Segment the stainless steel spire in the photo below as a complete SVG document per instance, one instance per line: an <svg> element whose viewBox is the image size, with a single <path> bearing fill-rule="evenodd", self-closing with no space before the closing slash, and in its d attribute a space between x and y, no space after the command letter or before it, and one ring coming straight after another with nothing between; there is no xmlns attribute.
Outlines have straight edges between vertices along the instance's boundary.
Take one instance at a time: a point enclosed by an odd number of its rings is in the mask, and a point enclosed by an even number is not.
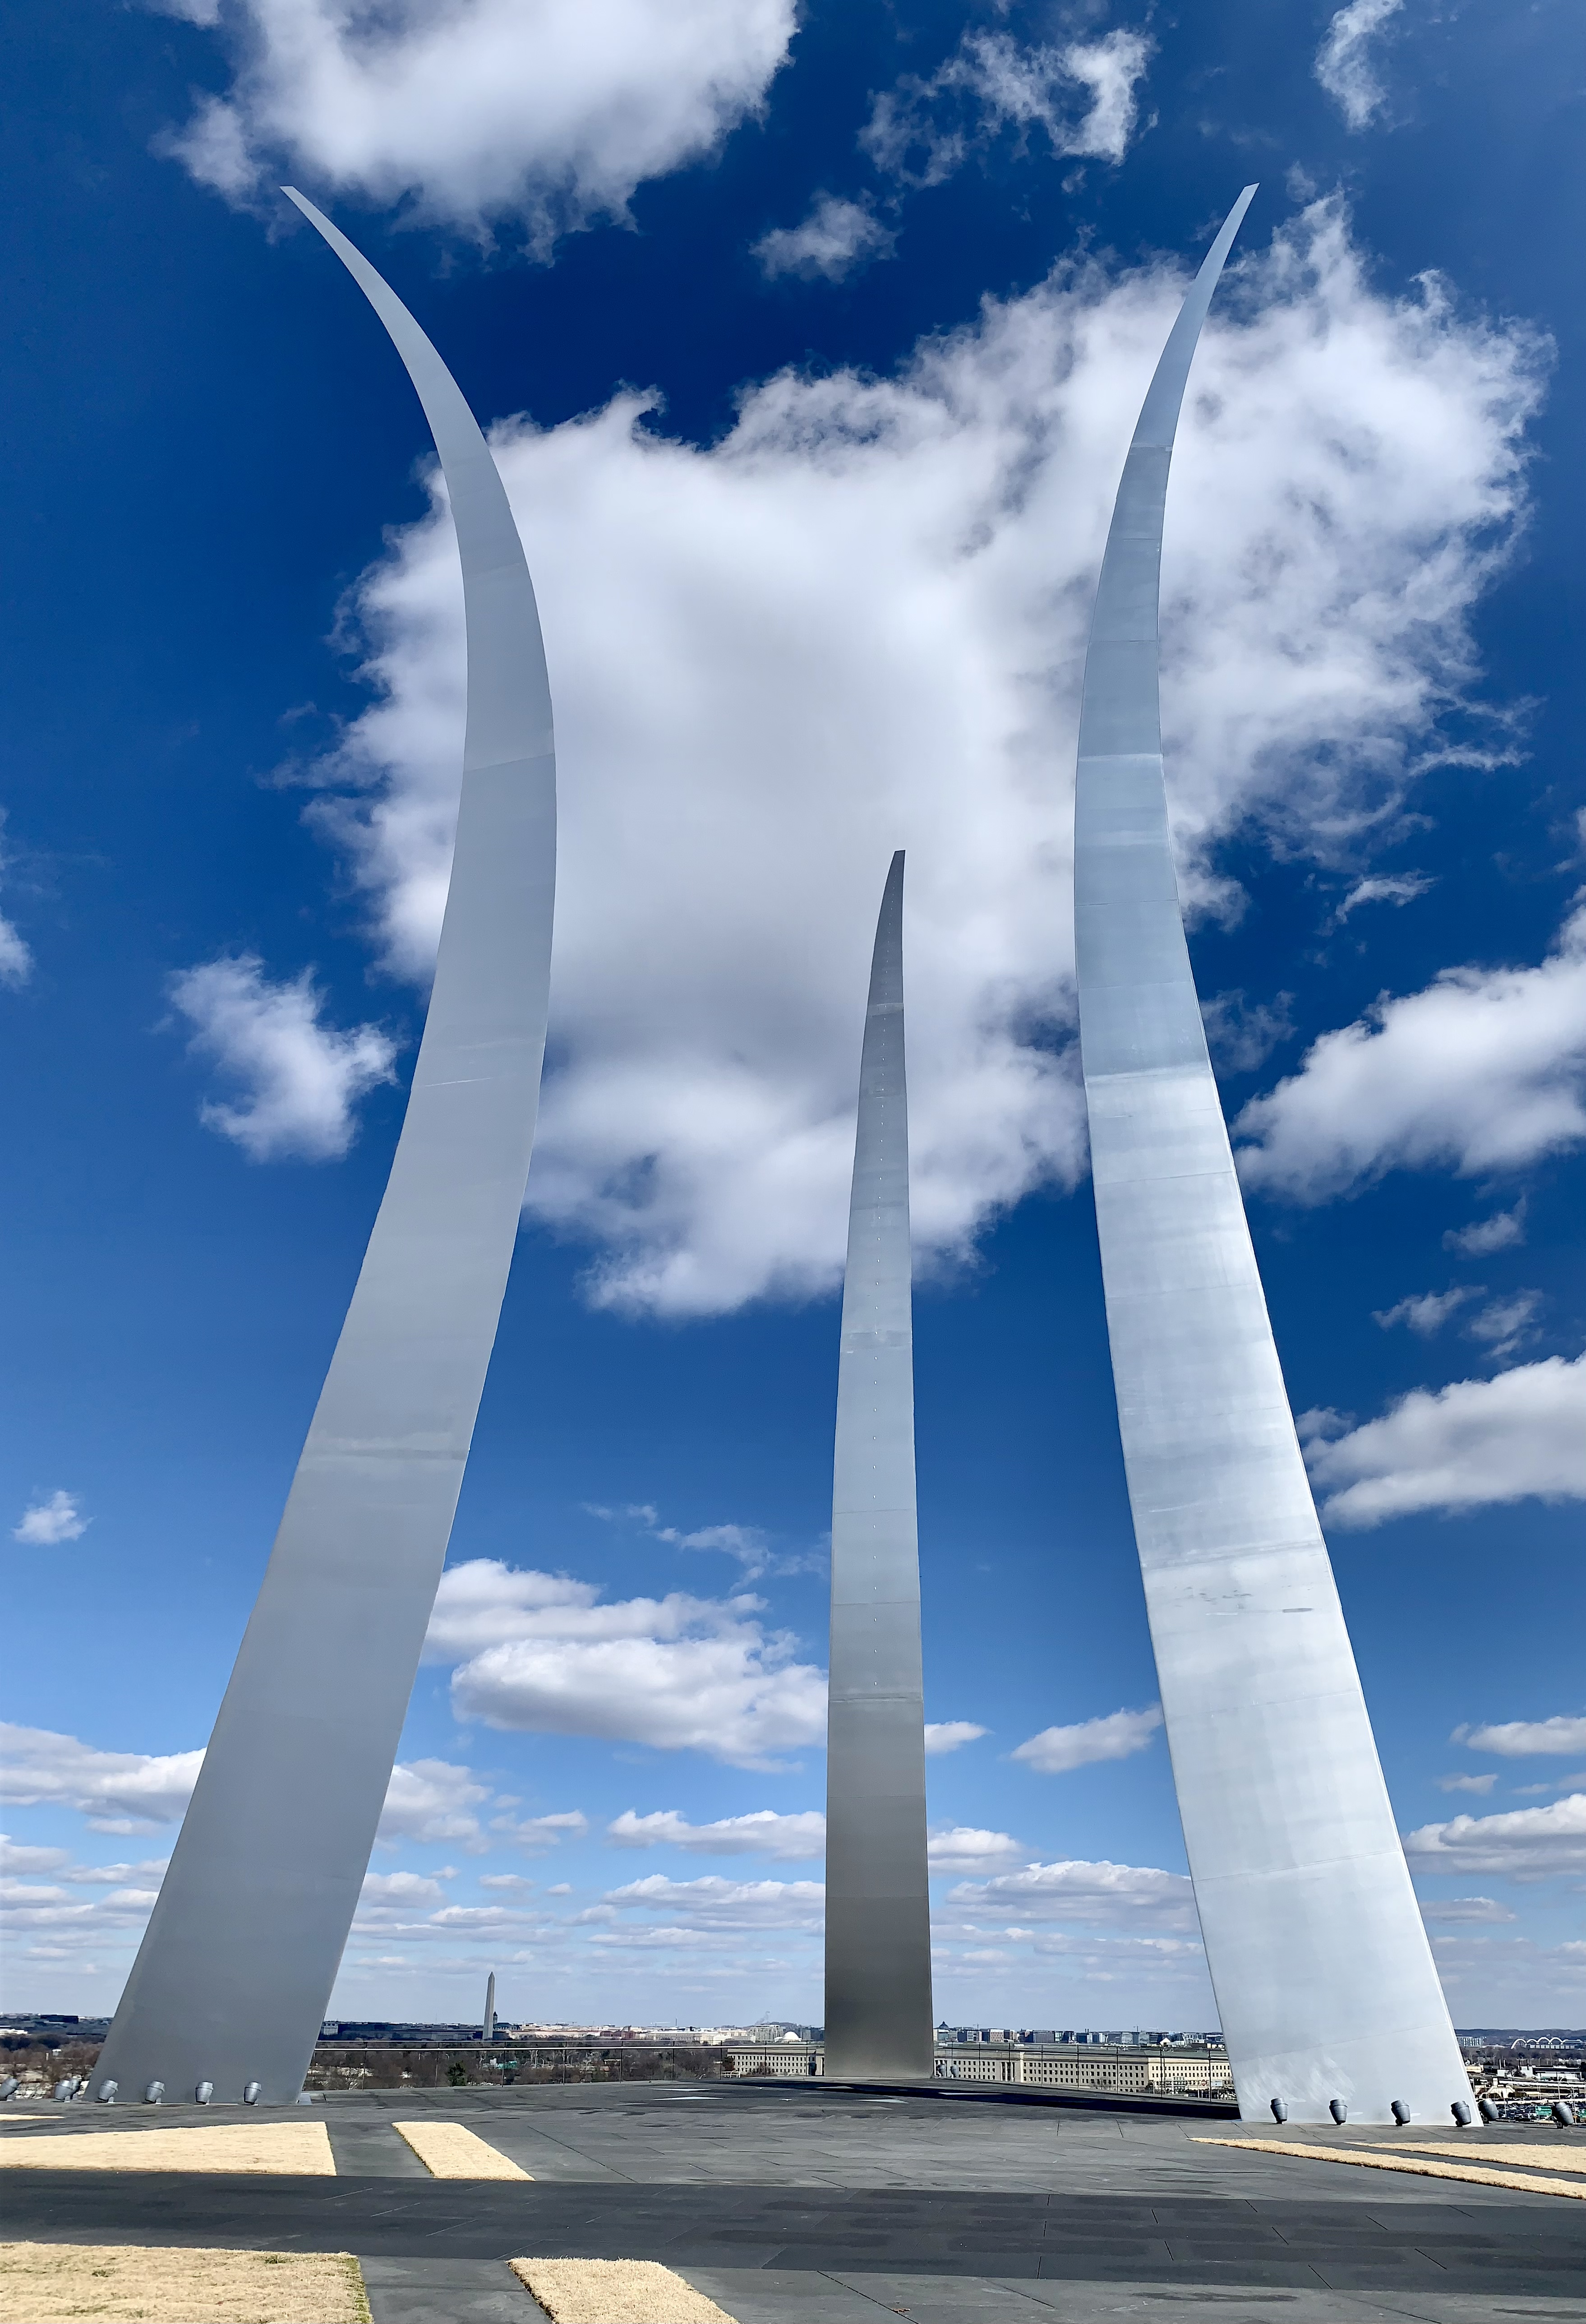
<svg viewBox="0 0 1586 2324"><path fill-rule="evenodd" d="M286 189L363 288L402 357L429 421L446 479L462 563L468 653L466 734L455 856L431 999L393 1167L263 1582L162 1889L94 2078L131 2096L159 2080L174 2099L205 2080L226 2100L256 2080L267 2103L296 2098L334 1980L373 1843L451 1528L513 1250L534 1133L545 1037L555 873L556 808L551 706L534 595L521 542L494 462L462 394L424 333L368 263L309 202Z"/></svg>
<svg viewBox="0 0 1586 2324"><path fill-rule="evenodd" d="M1325 2119L1335 2098L1357 2119L1387 2121L1397 2098L1420 2120L1443 2119L1471 2091L1415 1900L1290 1411L1207 1049L1179 908L1166 806L1158 707L1158 573L1168 464L1190 362L1218 277L1255 188L1242 193L1187 294L1147 395L1118 493L1093 620L1081 716L1074 839L1078 986L1096 1205L1120 1431L1174 1773L1201 1924L1242 2114L1263 2116L1276 2098L1296 2121Z"/></svg>
<svg viewBox="0 0 1586 2324"><path fill-rule="evenodd" d="M914 1427L908 1126L902 967L903 852L891 862L878 921L865 1026L841 1333L834 1460L832 1554L825 1938L825 2072L840 2080L930 2080L934 2067Z"/></svg>

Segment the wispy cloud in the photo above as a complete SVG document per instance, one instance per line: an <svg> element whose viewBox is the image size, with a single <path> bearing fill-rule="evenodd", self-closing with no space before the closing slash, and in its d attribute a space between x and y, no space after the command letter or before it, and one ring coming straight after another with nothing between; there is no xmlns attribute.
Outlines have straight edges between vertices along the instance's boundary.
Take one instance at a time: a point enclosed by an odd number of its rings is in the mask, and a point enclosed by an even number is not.
<svg viewBox="0 0 1586 2324"><path fill-rule="evenodd" d="M1004 32L970 31L955 51L928 79L908 75L878 97L860 143L881 171L908 185L924 187L940 183L999 135L1010 129L1021 141L1037 130L1054 153L1121 161L1135 134L1139 115L1138 86L1145 74L1154 45L1143 34L1118 29L1093 41L1026 47Z"/></svg>
<svg viewBox="0 0 1586 2324"><path fill-rule="evenodd" d="M1373 47L1384 26L1401 11L1404 0L1351 0L1332 18L1315 59L1314 73L1323 88L1338 103L1349 127L1358 132L1370 126L1386 107L1387 98Z"/></svg>
<svg viewBox="0 0 1586 2324"><path fill-rule="evenodd" d="M1358 881L1347 892L1338 906L1334 917L1335 924L1342 924L1357 909L1370 903L1386 902L1400 908L1426 892L1434 883L1431 877L1419 873L1369 876Z"/></svg>
<svg viewBox="0 0 1586 2324"><path fill-rule="evenodd" d="M1445 1231L1443 1240L1444 1248L1468 1257L1480 1257L1525 1243L1526 1199L1523 1195L1514 1207L1473 1222L1464 1228Z"/></svg>

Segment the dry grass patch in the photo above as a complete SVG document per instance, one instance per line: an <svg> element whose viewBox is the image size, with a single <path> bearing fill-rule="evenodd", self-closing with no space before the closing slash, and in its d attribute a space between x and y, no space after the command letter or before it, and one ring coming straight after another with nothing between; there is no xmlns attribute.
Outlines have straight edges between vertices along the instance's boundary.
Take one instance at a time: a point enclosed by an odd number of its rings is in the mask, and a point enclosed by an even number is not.
<svg viewBox="0 0 1586 2324"><path fill-rule="evenodd" d="M733 2324L733 2319L679 2275L659 2264L638 2261L515 2258L509 2264L554 2324Z"/></svg>
<svg viewBox="0 0 1586 2324"><path fill-rule="evenodd" d="M533 2176L465 2126L453 2121L397 2121L392 2126L435 2177L454 2180L529 2180Z"/></svg>
<svg viewBox="0 0 1586 2324"><path fill-rule="evenodd" d="M370 2312L357 2261L349 2254L309 2255L13 2242L0 2246L0 2324L79 2324L79 2319L105 2319L106 2324L370 2324Z"/></svg>
<svg viewBox="0 0 1586 2324"><path fill-rule="evenodd" d="M1422 2154L1457 2157L1497 2164L1586 2174L1586 2142L1572 2150L1560 2144L1492 2143L1475 2138L1458 2144L1452 2142L1402 2142L1410 2152Z"/></svg>
<svg viewBox="0 0 1586 2324"><path fill-rule="evenodd" d="M336 2175L336 2167L324 2122L267 2122L230 2125L14 2135L0 2142L0 2168L74 2171L158 2172Z"/></svg>
<svg viewBox="0 0 1586 2324"><path fill-rule="evenodd" d="M1290 2155L1310 2160L1503 2187L1515 2190L1586 2200L1586 2183L1484 2167L1475 2162L1443 2163L1425 2158L1408 2147L1387 2153L1344 2148L1316 2143L1290 2143L1264 2138L1200 2138L1194 2142Z"/></svg>

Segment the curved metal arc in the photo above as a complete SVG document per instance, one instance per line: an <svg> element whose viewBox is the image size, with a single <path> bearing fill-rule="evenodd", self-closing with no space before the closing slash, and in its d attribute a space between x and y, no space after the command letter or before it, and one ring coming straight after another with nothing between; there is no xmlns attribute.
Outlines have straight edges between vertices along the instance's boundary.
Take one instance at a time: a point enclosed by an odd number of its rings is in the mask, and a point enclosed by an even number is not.
<svg viewBox="0 0 1586 2324"><path fill-rule="evenodd" d="M1206 1045L1177 897L1160 752L1157 633L1159 557L1171 447L1196 337L1251 190L1245 189L1193 285L1157 369L1120 481L1097 599L1083 685L1075 803L1076 964L1095 1201L1120 1428L1178 1801L1208 1961L1243 2113L1282 2100L1296 2119L1325 2120L1332 2099L1383 2122L1395 2098L1426 2120L1470 2090L1409 1880L1293 1420Z"/></svg>
<svg viewBox="0 0 1586 2324"><path fill-rule="evenodd" d="M930 2080L934 2065L915 1458L908 1125L902 949L903 852L892 859L878 918L864 1029L841 1331L833 1497L825 1949L825 2071L832 2079Z"/></svg>
<svg viewBox="0 0 1586 2324"><path fill-rule="evenodd" d="M465 1471L512 1256L533 1141L546 1033L556 860L555 761L545 659L528 567L493 459L457 387L423 332L361 254L300 196L294 197L376 307L420 392L445 470L462 562L468 645L466 745L452 872L425 1029L389 1181L172 1861L100 2061L99 2074L133 2089L158 2079L173 2090L207 2080L226 2098L252 2082L277 2103L296 2096L338 1966L384 1799Z"/></svg>

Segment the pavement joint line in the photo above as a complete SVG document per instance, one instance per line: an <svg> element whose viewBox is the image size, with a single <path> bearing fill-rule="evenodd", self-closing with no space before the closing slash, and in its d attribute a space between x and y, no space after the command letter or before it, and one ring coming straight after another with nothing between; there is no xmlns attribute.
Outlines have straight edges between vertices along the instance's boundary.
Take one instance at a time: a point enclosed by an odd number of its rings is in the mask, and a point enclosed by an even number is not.
<svg viewBox="0 0 1586 2324"><path fill-rule="evenodd" d="M1203 2139L1196 2143L1258 2151L1428 2177L1491 2185L1511 2190L1586 2200L1586 2182L1576 2184L1561 2178L1548 2179L1487 2169L1479 2165L1443 2163L1403 2149L1392 2153L1350 2151L1316 2143L1299 2144L1265 2139Z"/></svg>

